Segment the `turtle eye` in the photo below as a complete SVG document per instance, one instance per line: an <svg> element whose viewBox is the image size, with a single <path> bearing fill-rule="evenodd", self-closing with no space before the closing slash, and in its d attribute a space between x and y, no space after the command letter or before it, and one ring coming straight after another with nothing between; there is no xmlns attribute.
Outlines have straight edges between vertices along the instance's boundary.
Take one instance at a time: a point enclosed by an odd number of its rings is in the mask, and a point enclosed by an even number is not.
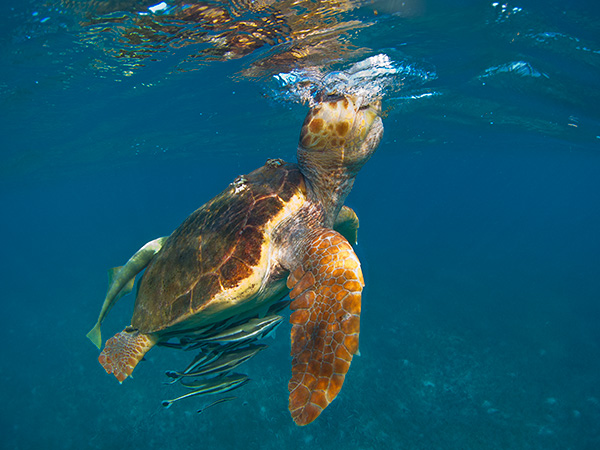
<svg viewBox="0 0 600 450"><path fill-rule="evenodd" d="M344 95L334 91L334 92L325 93L323 92L319 93L316 98L317 103L325 103L334 104L345 98L345 96Z"/></svg>
<svg viewBox="0 0 600 450"><path fill-rule="evenodd" d="M335 93L331 93L333 94L327 94L324 99L324 101L330 102L337 101L343 98L343 96L339 94Z"/></svg>

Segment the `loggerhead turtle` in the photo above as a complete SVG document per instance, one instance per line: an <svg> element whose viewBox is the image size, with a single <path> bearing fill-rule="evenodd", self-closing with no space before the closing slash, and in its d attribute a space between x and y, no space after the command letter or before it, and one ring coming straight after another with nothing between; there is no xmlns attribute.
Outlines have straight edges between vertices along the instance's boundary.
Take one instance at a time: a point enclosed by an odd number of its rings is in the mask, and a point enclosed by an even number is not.
<svg viewBox="0 0 600 450"><path fill-rule="evenodd" d="M281 299L290 292L292 376L289 385L289 407L293 420L300 426L313 421L338 394L358 346L361 294L364 283L359 261L347 239L333 228L339 216L345 216L346 235L352 235L349 209L342 207L358 172L376 149L383 133L379 100L362 105L357 98L339 95L324 96L309 112L302 127L297 154L297 165L274 159L248 175L239 177L225 190L189 216L162 244L162 248L153 255L139 284L131 325L107 341L98 361L121 382L131 374L137 364L151 347L174 336L184 336L201 327L258 310Z"/></svg>

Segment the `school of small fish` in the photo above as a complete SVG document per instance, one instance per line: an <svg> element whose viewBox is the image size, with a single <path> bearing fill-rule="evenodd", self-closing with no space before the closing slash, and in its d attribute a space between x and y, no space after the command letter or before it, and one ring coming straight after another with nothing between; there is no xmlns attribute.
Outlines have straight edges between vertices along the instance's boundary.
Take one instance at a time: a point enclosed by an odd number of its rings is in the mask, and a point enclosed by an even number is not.
<svg viewBox="0 0 600 450"><path fill-rule="evenodd" d="M236 318L219 323L212 326L191 332L182 337L178 337L171 341L163 342L158 345L185 350L200 350L189 365L182 371L172 370L166 371L165 375L171 379L164 384L173 384L177 383L192 391L170 400L163 400L162 405L168 409L173 403L187 398L206 395L226 393L238 388L249 382L250 378L246 375L237 373L230 374L231 371L258 354L268 346L261 344L256 344L257 341L271 335L284 319L276 313L288 306L289 301L281 301L271 306L264 317ZM199 413L210 407L236 399L234 397L226 397L215 401L197 411Z"/></svg>

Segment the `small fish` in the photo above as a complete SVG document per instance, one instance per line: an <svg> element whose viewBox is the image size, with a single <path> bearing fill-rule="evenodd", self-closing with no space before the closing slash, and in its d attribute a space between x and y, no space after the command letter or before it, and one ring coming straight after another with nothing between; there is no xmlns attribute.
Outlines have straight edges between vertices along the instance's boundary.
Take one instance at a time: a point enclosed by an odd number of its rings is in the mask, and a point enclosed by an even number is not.
<svg viewBox="0 0 600 450"><path fill-rule="evenodd" d="M222 332L197 340L204 342L234 342L251 339L258 339L265 337L275 329L282 322L283 318L278 315L272 315L261 318L257 318L251 319L245 323L228 329Z"/></svg>
<svg viewBox="0 0 600 450"><path fill-rule="evenodd" d="M181 384L187 388L196 390L201 389L205 391L203 393L211 394L214 393L226 392L237 386L241 382L249 380L248 375L235 373L231 375L223 375L213 378L203 378L187 381Z"/></svg>
<svg viewBox="0 0 600 450"><path fill-rule="evenodd" d="M285 301L280 301L275 303L270 306L267 312L268 315L271 315L279 313L287 307L288 307L291 302L291 300L283 300Z"/></svg>
<svg viewBox="0 0 600 450"><path fill-rule="evenodd" d="M201 338L196 340L186 339L182 339L182 345L180 348L185 351L201 349L203 353L214 351L212 352L222 353L245 344L246 342L243 341L230 343L223 343L203 340L207 338Z"/></svg>
<svg viewBox="0 0 600 450"><path fill-rule="evenodd" d="M198 415L199 414L203 412L207 409L221 403L232 401L238 398L234 396L232 397L227 397L219 399L209 404L198 410L197 411Z"/></svg>
<svg viewBox="0 0 600 450"><path fill-rule="evenodd" d="M200 380L194 383L194 387L198 389L171 400L165 400L161 403L163 407L168 408L175 402L192 396L214 394L228 392L242 386L243 385L250 381L249 376L242 374L235 374L228 376L223 376L206 380Z"/></svg>
<svg viewBox="0 0 600 450"><path fill-rule="evenodd" d="M253 357L259 352L268 347L265 345L252 345L247 348L221 354L217 359L212 362L202 366L199 366L199 370L180 373L176 373L181 377L188 377L212 375L232 370Z"/></svg>
<svg viewBox="0 0 600 450"><path fill-rule="evenodd" d="M204 326L195 329L187 330L186 333L186 339L188 336L192 336L204 335L209 333L215 329L215 325ZM177 330L172 332L165 332L162 338L168 339L173 337L176 338L180 336L182 331Z"/></svg>
<svg viewBox="0 0 600 450"><path fill-rule="evenodd" d="M180 350L184 347L183 346L181 343L175 342L163 342L159 341L156 345L159 346L176 349Z"/></svg>
<svg viewBox="0 0 600 450"><path fill-rule="evenodd" d="M217 352L202 353L202 352L197 355L189 365L182 372L174 371L166 371L165 375L174 379L164 384L172 384L182 377L194 370L205 365L209 364L221 356L221 353Z"/></svg>
<svg viewBox="0 0 600 450"><path fill-rule="evenodd" d="M101 333L101 323L119 298L127 294L133 289L136 275L147 266L154 256L162 247L168 237L161 237L147 243L134 254L127 262L124 266L114 268L109 270L109 288L96 323L86 336L100 349L102 344Z"/></svg>

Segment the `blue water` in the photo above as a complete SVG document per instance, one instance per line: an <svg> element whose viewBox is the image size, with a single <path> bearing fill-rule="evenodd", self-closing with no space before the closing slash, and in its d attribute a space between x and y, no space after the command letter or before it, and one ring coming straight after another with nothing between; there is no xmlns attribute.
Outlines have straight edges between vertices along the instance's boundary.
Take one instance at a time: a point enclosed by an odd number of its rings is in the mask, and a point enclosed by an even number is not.
<svg viewBox="0 0 600 450"><path fill-rule="evenodd" d="M383 95L385 135L377 152L361 172L347 202L360 216L358 253L365 277L361 324L360 357L355 358L340 395L311 426L295 427L287 410L287 381L290 375L288 324L279 328L268 349L243 366L253 380L234 394L239 398L196 415L196 410L213 399L195 398L164 411L159 402L182 392L163 384L164 370L185 367L192 355L156 347L121 386L98 365L98 352L84 336L96 319L106 291L106 269L121 264L145 242L173 231L191 212L227 186L237 175L252 171L274 156L294 161L299 129L308 107L292 100L270 77L287 67L263 68L295 41L272 42L241 57L225 60L203 50L209 44L163 47L149 58L118 58L119 50L141 50L119 41L118 27L102 33L91 28L88 11L108 2L46 2L30 0L7 6L0 21L0 195L3 239L0 389L0 447L10 449L198 448L489 449L600 449L600 112L600 10L595 2L525 1L505 4L488 1L380 1L330 16L370 24L341 33L347 51L331 50L315 62L324 71L341 70L368 56L385 53L398 64L428 72L431 78L408 77ZM117 304L102 326L106 338L129 324L133 303L130 295ZM152 2L120 2L131 21Z"/></svg>

